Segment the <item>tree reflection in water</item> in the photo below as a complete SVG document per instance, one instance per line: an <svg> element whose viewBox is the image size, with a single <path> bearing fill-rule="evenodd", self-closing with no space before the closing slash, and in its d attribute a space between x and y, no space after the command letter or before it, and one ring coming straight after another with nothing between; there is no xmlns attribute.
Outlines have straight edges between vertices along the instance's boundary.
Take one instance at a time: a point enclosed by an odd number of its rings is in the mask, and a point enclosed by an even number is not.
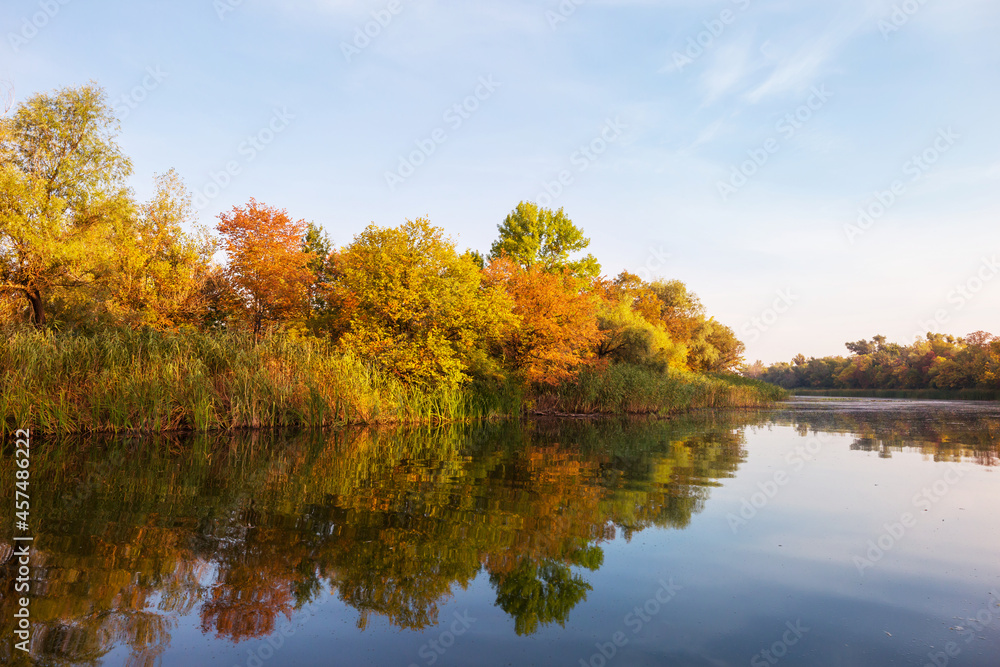
<svg viewBox="0 0 1000 667"><path fill-rule="evenodd" d="M651 526L682 529L701 508L720 479L733 476L744 457L744 427L762 422L761 415L717 414L669 422L519 423L406 430L346 430L324 434L280 433L39 443L33 460L32 489L58 489L60 493L34 492L31 511L36 529L32 590L33 658L40 664L95 664L117 645L131 649L130 664L149 665L167 648L179 617L198 614L203 633L236 642L271 634L307 603L332 594L358 611L360 629L375 614L404 629L424 629L438 622L438 604L482 574L495 590L497 606L512 617L518 634L530 634L547 624L565 622L591 589L586 575L603 564L602 543L619 536L626 539ZM11 637L14 606L14 558L3 562L2 632ZM20 659L8 641L0 650L0 658L11 663ZM6 451L0 474L12 473L13 457Z"/></svg>

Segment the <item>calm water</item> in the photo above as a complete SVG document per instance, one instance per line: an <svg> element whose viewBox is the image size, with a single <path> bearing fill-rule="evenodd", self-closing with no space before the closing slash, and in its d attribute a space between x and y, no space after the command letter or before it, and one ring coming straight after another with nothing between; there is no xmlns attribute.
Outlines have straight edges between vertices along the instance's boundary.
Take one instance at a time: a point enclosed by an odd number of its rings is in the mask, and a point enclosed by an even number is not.
<svg viewBox="0 0 1000 667"><path fill-rule="evenodd" d="M124 438L91 442L35 442L32 465L32 656L38 664L277 666L282 665L566 665L949 665L1000 666L1000 407L995 404L818 399L794 401L775 411L751 415L712 414L668 422L566 422L400 431L346 431L322 436L277 434L187 440ZM4 521L0 662L27 662L13 647L15 558L10 558L11 527ZM8 442L2 461L2 503L12 507L13 456Z"/></svg>

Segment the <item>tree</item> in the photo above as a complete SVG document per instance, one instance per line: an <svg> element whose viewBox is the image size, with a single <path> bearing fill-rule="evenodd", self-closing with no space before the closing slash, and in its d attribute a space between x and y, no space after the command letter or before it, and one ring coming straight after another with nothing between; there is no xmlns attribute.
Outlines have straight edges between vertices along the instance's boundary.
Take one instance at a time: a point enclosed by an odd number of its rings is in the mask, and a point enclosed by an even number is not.
<svg viewBox="0 0 1000 667"><path fill-rule="evenodd" d="M260 335L266 322L279 322L303 311L306 304L306 288L310 281L309 263L313 258L312 253L302 252L302 239L306 231L306 224L303 220L293 221L285 211L259 203L253 198L243 207L234 206L230 213L220 213L218 226L228 258L227 276L237 304L256 337Z"/></svg>
<svg viewBox="0 0 1000 667"><path fill-rule="evenodd" d="M114 227L135 214L125 181L131 173L131 164L114 141L119 127L102 89L93 84L30 97L11 117L0 118L0 290L21 294L30 305L32 321L39 327L46 325L46 304L55 292L84 288L107 275L107 266L116 253L111 240Z"/></svg>
<svg viewBox="0 0 1000 667"><path fill-rule="evenodd" d="M596 288L603 300L598 312L598 326L605 336L596 349L600 358L610 357L613 361L640 364L664 370L668 368L683 369L687 367L687 346L673 340L667 331L662 318L664 304L653 287L634 274L623 272L612 281L600 280Z"/></svg>
<svg viewBox="0 0 1000 667"><path fill-rule="evenodd" d="M500 233L497 241L492 245L489 260L506 256L525 269L537 266L548 272L568 271L578 277L589 279L596 278L600 273L600 266L595 258L589 254L577 260L571 260L569 256L587 248L590 242L565 214L562 208L556 211L540 208L534 203L520 202L498 228Z"/></svg>
<svg viewBox="0 0 1000 667"><path fill-rule="evenodd" d="M331 283L335 275L333 245L329 237L323 229L314 223L309 223L302 241L302 251L310 256L307 266L310 275L307 287L306 301L307 305L307 319L318 326L329 319L329 313L333 305L330 293Z"/></svg>
<svg viewBox="0 0 1000 667"><path fill-rule="evenodd" d="M551 559L536 562L530 559L524 559L510 572L490 574L490 583L495 588L497 598L496 605L515 619L515 633L520 636L535 634L540 624L544 626L555 622L564 626L573 608L585 599L592 586L579 575L574 573L567 564Z"/></svg>
<svg viewBox="0 0 1000 667"><path fill-rule="evenodd" d="M509 366L523 374L531 384L554 385L574 377L579 366L588 362L602 336L597 325L598 297L576 289L577 282L568 274L558 275L546 273L538 264L525 269L506 257L492 259L486 271L487 284L501 287L513 299L515 316L520 321L501 342L498 354Z"/></svg>
<svg viewBox="0 0 1000 667"><path fill-rule="evenodd" d="M608 358L616 362L623 362L648 366L661 370L686 367L686 348L674 344L664 329L650 322L635 310L632 298L628 296L621 296L615 301L603 300L597 312L598 328L605 336L597 345L596 351L599 358Z"/></svg>
<svg viewBox="0 0 1000 667"><path fill-rule="evenodd" d="M649 288L656 296L659 301L659 320L675 342L686 345L690 343L699 327L705 318L705 310L696 294L689 291L684 283L678 280L656 281L650 284Z"/></svg>
<svg viewBox="0 0 1000 667"><path fill-rule="evenodd" d="M738 339L732 329L718 322L713 317L700 323L696 330L689 350L688 365L691 370L698 372L732 372L743 363L744 344Z"/></svg>
<svg viewBox="0 0 1000 667"><path fill-rule="evenodd" d="M109 280L109 293L105 299L105 310L111 310L118 320L162 328L171 328L200 319L206 307L203 288L208 278L216 242L204 233L199 237L190 237L182 226L193 224L195 217L190 194L175 171L171 170L156 177L156 193L151 201L141 206L136 219L115 232L114 244L119 249Z"/></svg>
<svg viewBox="0 0 1000 667"><path fill-rule="evenodd" d="M499 286L483 285L483 276L471 256L458 254L452 241L426 219L418 219L390 229L369 225L338 257L336 287L347 324L339 343L343 349L373 361L405 381L430 387L460 385L469 379L471 370L484 361L485 349L494 344L515 321L512 302Z"/></svg>

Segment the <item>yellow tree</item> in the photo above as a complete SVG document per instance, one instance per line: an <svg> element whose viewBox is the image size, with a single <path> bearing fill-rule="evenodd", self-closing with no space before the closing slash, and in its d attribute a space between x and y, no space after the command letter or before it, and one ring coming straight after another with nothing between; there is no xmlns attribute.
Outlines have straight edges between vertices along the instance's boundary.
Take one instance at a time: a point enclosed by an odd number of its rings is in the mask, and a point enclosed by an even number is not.
<svg viewBox="0 0 1000 667"><path fill-rule="evenodd" d="M458 254L453 242L426 219L419 219L388 230L371 224L336 258L336 289L346 330L339 341L342 349L375 361L385 369L406 381L427 386L455 386L467 380L471 371L485 361L485 349L513 323L512 305L502 289L483 285L482 273L471 256Z"/></svg>
<svg viewBox="0 0 1000 667"><path fill-rule="evenodd" d="M305 309L306 289L311 276L308 266L313 254L302 251L301 242L307 226L303 220L293 221L286 211L265 205L252 198L244 207L234 206L230 212L220 214L218 227L228 259L226 274L236 303L256 337L260 335L266 323L286 320Z"/></svg>
<svg viewBox="0 0 1000 667"><path fill-rule="evenodd" d="M131 164L115 143L118 125L102 89L93 85L31 96L11 117L0 118L0 291L22 296L30 307L32 319L36 326L45 326L47 306L55 294L67 295L92 285L108 275L110 261L115 257L114 230L134 216L134 208L125 181L131 173Z"/></svg>
<svg viewBox="0 0 1000 667"><path fill-rule="evenodd" d="M105 300L105 306L118 320L162 328L170 328L197 320L206 308L203 288L211 272L211 259L216 243L205 234L198 238L186 234L182 225L194 223L194 213L190 195L176 172L171 170L156 177L156 194L151 201L141 206L137 218L122 230L117 245L120 249L109 284L111 292Z"/></svg>

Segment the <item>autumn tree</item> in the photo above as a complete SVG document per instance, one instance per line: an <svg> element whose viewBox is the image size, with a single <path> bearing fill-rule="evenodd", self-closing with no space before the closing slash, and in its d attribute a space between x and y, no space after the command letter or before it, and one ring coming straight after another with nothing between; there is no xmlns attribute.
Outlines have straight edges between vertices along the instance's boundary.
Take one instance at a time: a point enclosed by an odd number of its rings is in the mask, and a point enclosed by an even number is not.
<svg viewBox="0 0 1000 667"><path fill-rule="evenodd" d="M190 194L175 170L156 176L156 193L152 199L141 206L135 220L115 232L115 244L119 251L113 263L113 271L109 279L109 293L105 296L106 308L120 321L163 328L172 328L185 323L194 323L203 316L206 306L205 292L206 282L211 279L211 260L216 242L203 232L200 237L189 236L183 226L195 224L195 216Z"/></svg>
<svg viewBox="0 0 1000 667"><path fill-rule="evenodd" d="M729 327L720 323L713 318L700 322L693 335L688 352L688 367L695 372L733 372L744 362L743 355L746 346L736 337L735 332Z"/></svg>
<svg viewBox="0 0 1000 667"><path fill-rule="evenodd" d="M85 288L107 275L108 266L116 251L112 241L114 227L135 214L125 181L130 175L133 167L114 141L119 127L103 90L94 84L32 96L9 117L0 118L0 291L21 295L30 307L32 321L40 327L46 324L46 305L55 293Z"/></svg>
<svg viewBox="0 0 1000 667"><path fill-rule="evenodd" d="M252 199L242 207L234 206L230 212L220 214L218 227L228 259L227 276L238 308L255 335L259 336L268 322L280 322L302 312L306 304L306 289L310 279L309 264L312 259L311 253L302 251L302 241L307 225L303 220L293 221L285 210L274 208Z"/></svg>
<svg viewBox="0 0 1000 667"><path fill-rule="evenodd" d="M567 271L578 277L589 279L596 278L600 273L600 265L591 254L572 260L571 256L586 249L591 241L585 237L582 230L575 226L561 208L556 211L539 207L534 203L520 202L499 227L499 238L492 245L489 259L496 259L504 256L526 269L538 266L545 271L559 273Z"/></svg>
<svg viewBox="0 0 1000 667"><path fill-rule="evenodd" d="M367 227L337 258L337 291L345 314L346 329L340 339L341 348L373 361L405 381L430 387L459 385L469 379L471 372L484 362L485 350L515 322L511 301L499 286L483 284L481 271L470 256L458 254L454 243L426 219L417 219L395 228Z"/></svg>
<svg viewBox="0 0 1000 667"><path fill-rule="evenodd" d="M661 319L663 305L656 292L636 275L627 272L623 272L612 281L600 280L595 287L602 300L597 315L599 328L605 335L596 348L597 356L615 361L643 365L662 370L669 368L682 369L686 367L687 347L672 340Z"/></svg>
<svg viewBox="0 0 1000 667"><path fill-rule="evenodd" d="M692 339L699 326L705 320L705 309L697 295L690 291L682 281L678 280L656 281L649 284L649 289L657 296L659 313L657 320L662 323L674 341L687 345Z"/></svg>
<svg viewBox="0 0 1000 667"><path fill-rule="evenodd" d="M501 288L513 299L514 313L520 321L500 343L499 354L509 366L522 373L527 381L534 384L555 385L574 376L578 368L589 361L597 344L603 337L597 326L598 297L578 289L578 282L569 275L548 273L538 264L525 268L505 257L492 259L486 270L487 283Z"/></svg>

